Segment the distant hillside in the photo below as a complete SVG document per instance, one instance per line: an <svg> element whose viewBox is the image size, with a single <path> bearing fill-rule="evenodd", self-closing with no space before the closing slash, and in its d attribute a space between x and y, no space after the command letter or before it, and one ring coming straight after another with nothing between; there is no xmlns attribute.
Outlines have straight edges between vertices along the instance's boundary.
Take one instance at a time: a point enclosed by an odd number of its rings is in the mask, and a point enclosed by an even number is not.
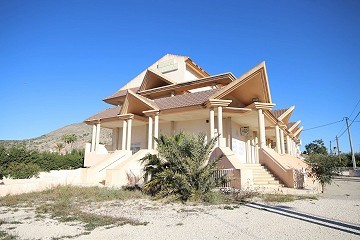
<svg viewBox="0 0 360 240"><path fill-rule="evenodd" d="M62 138L63 135L74 134L77 136L77 141L73 145L73 149L81 149L85 148L85 143L91 142L92 134L92 126L87 125L84 123L75 123L56 130L42 136L30 139L20 140L0 140L0 144L8 147L19 145L23 145L30 149L35 149L41 151L55 151L56 149L55 147L56 143L63 143ZM100 137L100 142L104 144L111 144L111 129L101 128ZM71 146L66 146L65 150L69 151Z"/></svg>

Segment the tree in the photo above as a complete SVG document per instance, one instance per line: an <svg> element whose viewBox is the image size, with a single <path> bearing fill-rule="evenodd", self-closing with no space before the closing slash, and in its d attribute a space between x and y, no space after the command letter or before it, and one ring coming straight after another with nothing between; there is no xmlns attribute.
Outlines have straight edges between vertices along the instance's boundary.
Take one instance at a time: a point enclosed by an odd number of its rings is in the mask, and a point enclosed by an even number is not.
<svg viewBox="0 0 360 240"><path fill-rule="evenodd" d="M319 140L314 140L313 142L306 145L305 146L305 147L307 154L327 154L327 150L322 139L317 139Z"/></svg>
<svg viewBox="0 0 360 240"><path fill-rule="evenodd" d="M60 155L61 150L65 147L63 143L56 143L56 145L55 146L59 153Z"/></svg>
<svg viewBox="0 0 360 240"><path fill-rule="evenodd" d="M73 143L77 141L77 136L74 134L70 134L68 135L64 135L62 136L62 140L63 140L65 144L70 144L71 150L73 146Z"/></svg>
<svg viewBox="0 0 360 240"><path fill-rule="evenodd" d="M331 184L333 180L333 176L339 173L340 173L340 167L342 166L337 157L338 156L323 154L313 153L306 158L305 161L308 164L310 173L309 175L312 177L320 183L322 188L322 193L324 192L324 188L326 184Z"/></svg>
<svg viewBox="0 0 360 240"><path fill-rule="evenodd" d="M189 201L187 200L198 201L205 201L211 197L212 191L215 187L221 186L222 183L226 181L225 177L217 179L213 178L214 173L217 169L218 158L208 162L209 156L215 144L217 138L213 138L207 144L205 140L205 134L201 134L197 135L180 132L181 133L170 136L162 135L156 140L157 144L158 155L153 155L149 154L140 160L145 164L145 179L149 177L151 179L144 184L143 190L148 193L159 198L169 198L174 200Z"/></svg>

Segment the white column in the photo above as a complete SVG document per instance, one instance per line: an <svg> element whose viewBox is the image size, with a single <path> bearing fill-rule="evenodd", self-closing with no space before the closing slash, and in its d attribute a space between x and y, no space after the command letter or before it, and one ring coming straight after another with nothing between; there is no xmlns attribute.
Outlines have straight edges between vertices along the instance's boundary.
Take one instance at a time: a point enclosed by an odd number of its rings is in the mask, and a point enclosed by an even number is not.
<svg viewBox="0 0 360 240"><path fill-rule="evenodd" d="M259 163L259 150L258 143L259 145L258 139L258 135L256 131L253 132L255 139L254 137L255 152L255 163Z"/></svg>
<svg viewBox="0 0 360 240"><path fill-rule="evenodd" d="M255 148L255 141L253 136L251 140L250 139L251 158L251 163L256 163Z"/></svg>
<svg viewBox="0 0 360 240"><path fill-rule="evenodd" d="M95 151L98 151L99 147L100 137L100 124L99 122L96 126L96 134L95 147Z"/></svg>
<svg viewBox="0 0 360 240"><path fill-rule="evenodd" d="M127 120L123 120L122 135L122 148L120 149L125 150L126 150L126 145L127 133L126 135L127 131Z"/></svg>
<svg viewBox="0 0 360 240"><path fill-rule="evenodd" d="M221 144L223 136L223 128L222 113L222 106L218 106L218 132L219 138L218 142L218 146L221 147Z"/></svg>
<svg viewBox="0 0 360 240"><path fill-rule="evenodd" d="M159 137L159 113L156 113L154 117L154 137L157 138ZM157 145L157 144L154 140L154 149L156 149Z"/></svg>
<svg viewBox="0 0 360 240"><path fill-rule="evenodd" d="M259 132L260 142L259 147L262 148L266 146L266 142L265 129L265 124L264 115L262 109L258 109L258 118Z"/></svg>
<svg viewBox="0 0 360 240"><path fill-rule="evenodd" d="M281 150L281 154L285 154L285 150L284 137L284 133L282 129L280 129L280 136Z"/></svg>
<svg viewBox="0 0 360 240"><path fill-rule="evenodd" d="M117 129L117 150L120 150L121 148L121 140L122 140L120 132L120 128L119 127L115 128Z"/></svg>
<svg viewBox="0 0 360 240"><path fill-rule="evenodd" d="M232 149L232 128L231 117L228 117L227 120L227 147L230 147L228 148Z"/></svg>
<svg viewBox="0 0 360 240"><path fill-rule="evenodd" d="M131 148L131 142L132 126L132 120L131 118L127 120L127 141L126 150L130 150Z"/></svg>
<svg viewBox="0 0 360 240"><path fill-rule="evenodd" d="M112 131L112 149L113 151L117 150L117 143L118 135L117 137L118 131L117 133L117 128L113 128Z"/></svg>
<svg viewBox="0 0 360 240"><path fill-rule="evenodd" d="M153 135L152 131L153 127L153 123L152 116L149 116L148 119L148 149L151 150L152 148Z"/></svg>
<svg viewBox="0 0 360 240"><path fill-rule="evenodd" d="M246 163L251 163L251 151L250 140L248 136L246 139Z"/></svg>
<svg viewBox="0 0 360 240"><path fill-rule="evenodd" d="M293 156L297 157L296 156L296 146L294 140L292 140L292 152Z"/></svg>
<svg viewBox="0 0 360 240"><path fill-rule="evenodd" d="M291 148L290 137L288 136L286 136L286 143L287 149L286 153L291 155Z"/></svg>
<svg viewBox="0 0 360 240"><path fill-rule="evenodd" d="M212 106L210 109L210 118L209 116L210 120L209 118L210 126L210 137L211 139L214 138L214 109Z"/></svg>
<svg viewBox="0 0 360 240"><path fill-rule="evenodd" d="M276 151L277 153L281 153L280 142L280 137L279 130L280 130L278 125L276 125L275 128L276 144Z"/></svg>
<svg viewBox="0 0 360 240"><path fill-rule="evenodd" d="M95 150L96 133L96 126L94 123L93 127L92 136L91 148L91 152L94 152Z"/></svg>

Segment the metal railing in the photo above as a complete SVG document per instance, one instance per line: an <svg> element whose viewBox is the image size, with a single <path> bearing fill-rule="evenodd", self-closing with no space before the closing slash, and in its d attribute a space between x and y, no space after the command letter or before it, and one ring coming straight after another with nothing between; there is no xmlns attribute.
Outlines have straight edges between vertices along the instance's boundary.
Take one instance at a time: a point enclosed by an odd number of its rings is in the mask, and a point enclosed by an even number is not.
<svg viewBox="0 0 360 240"><path fill-rule="evenodd" d="M230 169L220 169L216 170L213 174L213 177L216 179L218 179L225 176L230 181L228 181L223 184L222 183L222 188L230 188L232 187L231 180L233 176L234 169L232 168L228 168Z"/></svg>

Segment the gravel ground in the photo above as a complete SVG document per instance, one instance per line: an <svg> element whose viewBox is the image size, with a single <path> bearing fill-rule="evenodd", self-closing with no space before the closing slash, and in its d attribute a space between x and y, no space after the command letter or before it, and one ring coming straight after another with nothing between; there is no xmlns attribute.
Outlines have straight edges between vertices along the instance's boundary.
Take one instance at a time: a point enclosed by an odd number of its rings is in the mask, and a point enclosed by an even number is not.
<svg viewBox="0 0 360 240"><path fill-rule="evenodd" d="M88 212L119 217L126 217L143 222L147 222L147 226L141 225L137 226L127 225L110 228L106 227L100 227L90 232L86 232L81 223L63 223L47 218L36 218L33 209L18 209L0 208L0 219L8 223L0 225L0 230L16 235L21 239L149 239L291 239L360 239L360 178L348 177L338 177L334 184L327 187L324 194L319 195L318 200L299 200L287 203L270 203L255 202L243 205L212 206L173 204L167 204L146 200L136 200L121 202L110 202L85 206L83 210Z"/></svg>

